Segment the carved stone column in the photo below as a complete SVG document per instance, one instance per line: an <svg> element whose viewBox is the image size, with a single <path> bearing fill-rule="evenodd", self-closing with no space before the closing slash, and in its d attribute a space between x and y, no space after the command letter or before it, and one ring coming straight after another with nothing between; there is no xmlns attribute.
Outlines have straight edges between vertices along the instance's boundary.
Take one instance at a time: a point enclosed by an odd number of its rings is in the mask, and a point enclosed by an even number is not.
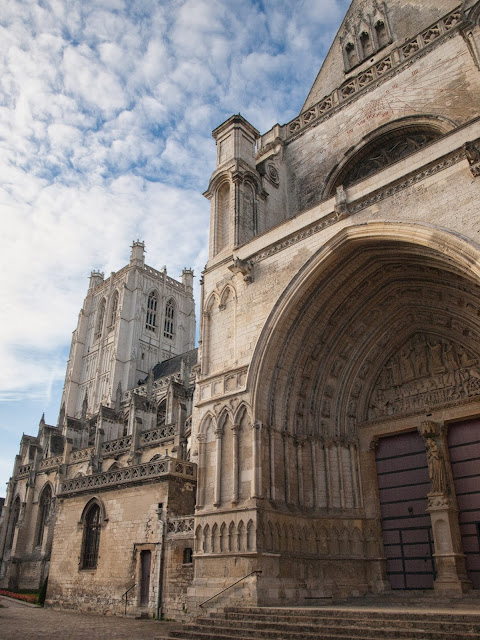
<svg viewBox="0 0 480 640"><path fill-rule="evenodd" d="M297 456L297 475L298 497L298 502L299 506L303 506L304 502L304 493L303 470L303 452L304 442L296 441L295 445Z"/></svg>
<svg viewBox="0 0 480 640"><path fill-rule="evenodd" d="M425 442L431 487L431 491L427 494L428 500L428 511L431 518L435 549L434 557L436 565L437 577L434 584L435 591L464 593L473 587L467 577L458 518L458 510L453 489L453 481L448 456L448 446L446 441L445 432L441 425L432 421L426 421L421 423L419 430Z"/></svg>
<svg viewBox="0 0 480 640"><path fill-rule="evenodd" d="M232 472L233 476L232 481L232 503L238 503L239 499L239 437L240 425L234 424L232 428L233 438L233 449Z"/></svg>
<svg viewBox="0 0 480 640"><path fill-rule="evenodd" d="M206 434L198 434L197 439L199 444L198 469L198 479L197 502L196 504L197 508L202 508L205 504L206 471L206 446L207 438Z"/></svg>
<svg viewBox="0 0 480 640"><path fill-rule="evenodd" d="M260 483L260 477L261 469L259 463L259 441L262 423L257 420L252 423L252 480L251 493L253 498L260 497L261 490Z"/></svg>
<svg viewBox="0 0 480 640"><path fill-rule="evenodd" d="M222 449L223 429L218 427L215 431L216 445L216 461L215 478L214 501L214 506L218 507L221 503L221 491L222 469Z"/></svg>

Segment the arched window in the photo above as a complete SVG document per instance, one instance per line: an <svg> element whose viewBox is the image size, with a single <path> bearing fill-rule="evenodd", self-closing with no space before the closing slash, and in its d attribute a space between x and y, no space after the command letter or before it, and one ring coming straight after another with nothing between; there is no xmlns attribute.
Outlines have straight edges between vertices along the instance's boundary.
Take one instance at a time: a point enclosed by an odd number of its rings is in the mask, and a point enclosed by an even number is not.
<svg viewBox="0 0 480 640"><path fill-rule="evenodd" d="M215 253L217 253L227 246L228 242L229 222L230 200L230 187L228 183L224 183L218 190L216 198L216 221L214 239L215 237Z"/></svg>
<svg viewBox="0 0 480 640"><path fill-rule="evenodd" d="M325 194L333 195L340 185L347 187L376 173L403 159L441 137L445 131L435 125L425 122L404 124L396 129L387 131L367 143L352 156L336 174Z"/></svg>
<svg viewBox="0 0 480 640"><path fill-rule="evenodd" d="M101 521L101 514L99 505L94 501L88 509L84 518L84 526L81 565L81 569L94 569L97 565L100 535Z"/></svg>
<svg viewBox="0 0 480 640"><path fill-rule="evenodd" d="M11 514L10 527L9 535L7 545L7 550L10 550L12 548L17 524L19 519L20 511L20 498L17 496L13 505Z"/></svg>
<svg viewBox="0 0 480 640"><path fill-rule="evenodd" d="M385 23L380 19L375 25L375 30L378 46L379 49L387 45L389 41L389 37Z"/></svg>
<svg viewBox="0 0 480 640"><path fill-rule="evenodd" d="M98 337L100 336L102 332L105 314L106 302L105 298L103 298L100 303L98 309L96 335Z"/></svg>
<svg viewBox="0 0 480 640"><path fill-rule="evenodd" d="M118 306L119 296L118 291L115 291L115 292L112 299L111 306L110 319L109 326L113 326L115 323L117 315L118 310Z"/></svg>
<svg viewBox="0 0 480 640"><path fill-rule="evenodd" d="M50 486L51 485L47 485L42 492L39 503L38 521L37 528L36 542L36 546L41 546L43 541L44 536L44 532L47 522L48 517L50 512L52 497L52 492Z"/></svg>
<svg viewBox="0 0 480 640"><path fill-rule="evenodd" d="M172 299L167 301L165 310L164 333L164 337L171 339L173 339L174 333L174 320L175 312L174 303Z"/></svg>
<svg viewBox="0 0 480 640"><path fill-rule="evenodd" d="M157 324L157 310L158 300L156 292L152 291L149 295L147 305L146 325L146 329L155 332Z"/></svg>
<svg viewBox="0 0 480 640"><path fill-rule="evenodd" d="M357 64L358 60L356 53L354 43L350 42L346 44L345 51L347 60L348 68L351 68Z"/></svg>

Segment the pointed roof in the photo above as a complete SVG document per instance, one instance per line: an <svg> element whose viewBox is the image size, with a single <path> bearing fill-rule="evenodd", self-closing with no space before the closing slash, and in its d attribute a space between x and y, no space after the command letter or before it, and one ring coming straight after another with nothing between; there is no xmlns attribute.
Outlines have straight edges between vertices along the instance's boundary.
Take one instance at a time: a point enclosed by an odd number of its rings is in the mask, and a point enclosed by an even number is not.
<svg viewBox="0 0 480 640"><path fill-rule="evenodd" d="M388 55L391 49L408 39L412 38L450 12L463 6L462 0L407 0L385 0L353 0L302 108L302 112L309 108L342 84L351 77L366 67ZM391 36L390 44L381 48L376 54L370 55L363 63L355 65L350 72L345 72L343 47L353 38L359 38L366 25L374 25L381 15L385 15Z"/></svg>

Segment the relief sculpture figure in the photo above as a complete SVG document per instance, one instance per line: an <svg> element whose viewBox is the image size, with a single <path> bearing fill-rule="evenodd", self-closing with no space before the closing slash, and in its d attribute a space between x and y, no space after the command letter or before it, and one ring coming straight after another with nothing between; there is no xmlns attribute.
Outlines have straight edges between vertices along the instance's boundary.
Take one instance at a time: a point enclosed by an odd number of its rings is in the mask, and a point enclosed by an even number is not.
<svg viewBox="0 0 480 640"><path fill-rule="evenodd" d="M428 466L431 484L432 488L432 492L445 494L447 491L446 474L443 456L437 444L433 438L427 438L426 443Z"/></svg>

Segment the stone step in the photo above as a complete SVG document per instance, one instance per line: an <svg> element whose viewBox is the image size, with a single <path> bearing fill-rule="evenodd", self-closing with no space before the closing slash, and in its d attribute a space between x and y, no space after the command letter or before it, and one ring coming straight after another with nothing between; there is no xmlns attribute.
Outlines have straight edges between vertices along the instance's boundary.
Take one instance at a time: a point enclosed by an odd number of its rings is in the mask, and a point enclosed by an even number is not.
<svg viewBox="0 0 480 640"><path fill-rule="evenodd" d="M311 639L319 638L319 633L335 637L347 635L354 638L363 638L370 635L386 638L394 637L400 639L409 639L413 636L420 637L424 640L462 640L467 637L474 638L480 638L479 633L473 633L468 629L457 630L452 632L448 631L434 631L426 629L423 625L408 629L399 626L391 627L386 620L382 627L374 628L364 625L351 625L347 627L340 627L331 622L320 626L300 623L294 625L286 624L250 621L241 625L235 624L227 624L228 621L217 620L218 624L213 625L204 620L198 620L195 624L185 626L186 630L203 632L208 631L224 636L234 637L238 635L239 631L243 634L261 638L288 640L297 640L301 637Z"/></svg>
<svg viewBox="0 0 480 640"><path fill-rule="evenodd" d="M365 618L369 619L408 620L429 620L445 622L466 622L480 625L480 612L444 610L432 608L428 611L412 610L403 610L395 608L369 608L365 607L359 608L320 608L300 607L296 608L270 607L227 607L224 615L237 614L243 615L246 617L250 616L256 619L258 615L271 616L285 616L295 619L307 617L314 618L354 618L358 620Z"/></svg>
<svg viewBox="0 0 480 640"><path fill-rule="evenodd" d="M299 607L228 607L225 611L206 614L193 623L187 624L180 630L170 631L170 640L438 640L480 640L480 611L477 615L474 610L436 610L432 608L428 611L415 609L334 607L327 608Z"/></svg>
<svg viewBox="0 0 480 640"><path fill-rule="evenodd" d="M224 617L211 616L210 618L203 619L196 621L202 624L207 624L214 620L223 621L254 622L268 624L297 624L308 625L316 627L320 624L332 624L338 627L355 626L365 626L372 628L386 627L387 622L389 627L411 629L419 626L432 631L443 631L453 633L468 631L472 633L480 633L480 619L472 621L465 621L439 620L434 617L426 619L416 620L408 618L396 618L388 615L388 620L384 617L377 617L359 618L354 615L333 618L327 614L323 616L312 616L306 615L301 617L301 622L293 616L255 614L245 615L241 613L226 612Z"/></svg>

